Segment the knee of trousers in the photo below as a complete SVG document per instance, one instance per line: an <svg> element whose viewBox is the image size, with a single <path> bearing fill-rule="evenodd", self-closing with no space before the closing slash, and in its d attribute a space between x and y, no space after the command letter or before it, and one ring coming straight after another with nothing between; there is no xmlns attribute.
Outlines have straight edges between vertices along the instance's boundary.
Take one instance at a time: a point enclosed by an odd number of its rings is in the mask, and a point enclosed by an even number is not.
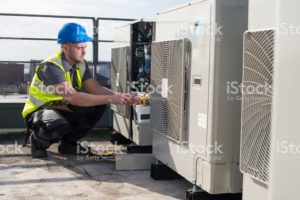
<svg viewBox="0 0 300 200"><path fill-rule="evenodd" d="M43 140L50 141L59 141L62 137L70 132L70 126L68 122L62 121L62 123L59 123L55 125L49 126L43 126L39 127L37 131L35 132L37 137Z"/></svg>
<svg viewBox="0 0 300 200"><path fill-rule="evenodd" d="M68 134L70 130L69 125L70 124L62 124L52 127L52 129L48 129L44 127L40 127L37 131L34 131L34 140L38 148L42 149L46 149L52 144L61 140L64 135Z"/></svg>

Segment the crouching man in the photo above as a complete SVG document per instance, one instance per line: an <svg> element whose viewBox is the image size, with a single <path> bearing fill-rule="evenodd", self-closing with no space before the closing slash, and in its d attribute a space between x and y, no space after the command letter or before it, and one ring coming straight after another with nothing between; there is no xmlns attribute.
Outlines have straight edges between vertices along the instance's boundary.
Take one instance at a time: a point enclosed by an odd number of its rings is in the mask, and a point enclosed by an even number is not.
<svg viewBox="0 0 300 200"><path fill-rule="evenodd" d="M44 60L36 67L34 76L29 89L29 95L23 110L22 115L27 125L33 132L30 137L31 145L31 154L33 158L40 158L48 156L46 149L52 144L59 141L58 152L66 154L76 154L78 149L77 145L77 141L88 133L103 114L107 104L132 104L136 102L136 97L128 93L116 93L106 88L99 85L92 75L84 58L86 53L87 42L93 39L88 36L84 27L75 23L67 23L61 29L58 34L57 42L61 45L61 49L54 55Z"/></svg>

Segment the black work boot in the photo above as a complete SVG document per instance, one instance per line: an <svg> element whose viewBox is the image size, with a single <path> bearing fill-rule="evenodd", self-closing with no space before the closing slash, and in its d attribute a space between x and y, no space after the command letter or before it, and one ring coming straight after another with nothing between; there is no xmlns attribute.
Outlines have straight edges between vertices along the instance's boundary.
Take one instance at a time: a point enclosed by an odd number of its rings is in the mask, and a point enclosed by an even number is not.
<svg viewBox="0 0 300 200"><path fill-rule="evenodd" d="M80 143L77 143L77 145L73 144L71 144L61 141L59 145L58 146L58 152L62 154L78 155L82 155L97 156L97 154L95 154L95 152L91 147L85 146L80 145Z"/></svg>
<svg viewBox="0 0 300 200"><path fill-rule="evenodd" d="M35 142L34 135L35 134L31 134L30 138L31 146L31 154L32 158L43 158L48 156L48 154L46 150L44 149L39 149L36 144Z"/></svg>

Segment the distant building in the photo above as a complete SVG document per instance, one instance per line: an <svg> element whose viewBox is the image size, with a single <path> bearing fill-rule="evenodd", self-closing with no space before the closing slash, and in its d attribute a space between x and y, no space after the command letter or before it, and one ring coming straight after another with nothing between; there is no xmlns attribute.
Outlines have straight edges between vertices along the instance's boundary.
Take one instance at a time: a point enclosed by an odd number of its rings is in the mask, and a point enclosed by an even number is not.
<svg viewBox="0 0 300 200"><path fill-rule="evenodd" d="M26 94L27 93L27 89L25 84L24 83L24 64L0 64L0 92L1 94L12 93Z"/></svg>
<svg viewBox="0 0 300 200"><path fill-rule="evenodd" d="M0 83L3 84L11 84L16 85L20 84L24 82L24 64L0 64Z"/></svg>

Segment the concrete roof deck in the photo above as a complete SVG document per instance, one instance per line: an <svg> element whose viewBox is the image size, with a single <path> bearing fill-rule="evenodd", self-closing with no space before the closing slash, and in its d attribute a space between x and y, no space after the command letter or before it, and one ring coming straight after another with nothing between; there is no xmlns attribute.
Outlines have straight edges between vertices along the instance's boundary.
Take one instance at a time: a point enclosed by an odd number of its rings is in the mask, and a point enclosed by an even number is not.
<svg viewBox="0 0 300 200"><path fill-rule="evenodd" d="M185 191L192 185L183 179L178 180L156 181L150 177L150 171L115 171L115 162L104 160L100 161L87 159L83 160L79 157L62 155L57 152L57 144L53 144L49 150L49 157L45 159L32 159L30 155L30 147L19 147L15 152L11 153L4 152L4 149L8 150L15 143L19 146L23 144L23 135L17 134L0 134L0 200L5 199L20 199L24 200L35 199L86 199L127 200L136 199L151 200L164 199L168 200L181 199L185 199ZM100 130L88 135L84 140L95 144L110 145L109 139L110 135L109 131Z"/></svg>

